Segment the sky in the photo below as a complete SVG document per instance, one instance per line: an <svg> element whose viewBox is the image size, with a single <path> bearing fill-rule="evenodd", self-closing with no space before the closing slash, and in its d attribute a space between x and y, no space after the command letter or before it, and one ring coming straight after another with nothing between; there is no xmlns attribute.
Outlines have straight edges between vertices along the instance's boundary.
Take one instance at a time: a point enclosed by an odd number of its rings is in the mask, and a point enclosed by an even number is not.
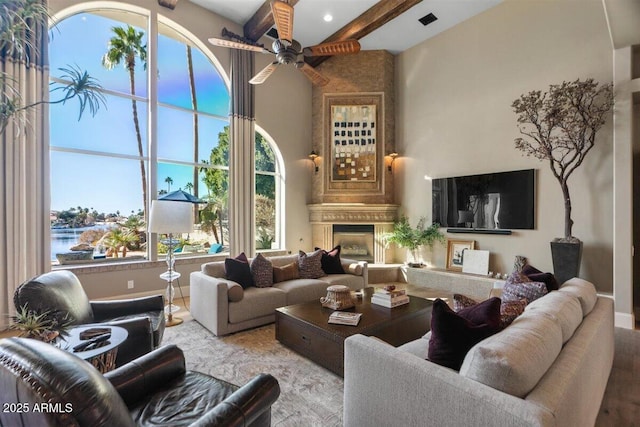
<svg viewBox="0 0 640 427"><path fill-rule="evenodd" d="M79 206L95 209L99 212L110 213L119 211L123 214L139 211L143 206L140 161L123 157L139 155L130 99L107 94L107 108L101 108L95 118L86 113L78 122L78 105L76 100L50 106L51 147L63 149L83 150L83 154L52 149L51 156L51 210L61 210ZM122 64L109 71L100 63L112 36L111 27L127 24L89 13L81 13L61 21L51 33L49 53L51 75L58 77L65 73L58 69L72 65L87 72L99 81L104 88L117 93L130 94L129 74ZM199 160L208 159L211 149L217 147L218 135L228 123L229 94L226 86L215 68L204 54L194 47L192 52L198 110L218 117L199 115ZM161 34L158 39L158 96L161 103L191 109L192 104L188 76L186 45ZM158 159L193 162L193 114L161 105L158 109ZM159 163L157 177L158 189L169 190L164 178L171 177L173 181L170 190L185 188L185 183L193 181L192 167L164 162ZM147 72L138 60L135 71L136 96L147 98ZM147 155L147 101L136 101L145 155ZM51 102L60 99L59 91L51 93ZM86 152L108 153L116 156L93 155ZM202 184L201 195L207 192Z"/></svg>

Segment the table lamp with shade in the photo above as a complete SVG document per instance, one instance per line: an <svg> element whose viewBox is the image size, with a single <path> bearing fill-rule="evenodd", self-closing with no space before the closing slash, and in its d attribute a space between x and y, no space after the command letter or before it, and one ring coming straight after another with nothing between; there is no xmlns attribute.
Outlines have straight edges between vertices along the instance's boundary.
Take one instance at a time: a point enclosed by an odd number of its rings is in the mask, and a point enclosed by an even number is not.
<svg viewBox="0 0 640 427"><path fill-rule="evenodd" d="M165 200L153 200L152 202L149 220L149 232L168 235L167 245L168 249L166 261L168 266L168 271L159 276L168 282L167 289L167 296L168 304L165 308L165 312L167 316L166 326L173 326L182 323L182 319L173 316L173 312L180 309L173 304L174 290L173 281L180 277L180 273L174 271L174 266L175 260L173 256L173 250L176 242L172 234L179 234L192 231L193 227L193 204L184 202Z"/></svg>

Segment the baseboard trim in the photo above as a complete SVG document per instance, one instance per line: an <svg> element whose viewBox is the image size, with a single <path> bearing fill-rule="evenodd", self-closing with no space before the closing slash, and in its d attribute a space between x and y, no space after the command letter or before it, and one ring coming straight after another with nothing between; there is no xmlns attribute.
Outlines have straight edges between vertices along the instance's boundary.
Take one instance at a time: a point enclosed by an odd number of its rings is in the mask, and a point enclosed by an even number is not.
<svg viewBox="0 0 640 427"><path fill-rule="evenodd" d="M635 329L635 319L633 314L619 312L615 312L614 321L615 327L618 327L628 329Z"/></svg>
<svg viewBox="0 0 640 427"><path fill-rule="evenodd" d="M151 296L160 294L164 295L166 293L166 289L161 289L163 290L148 291L118 295L108 297L100 298L96 298L96 300L114 300L129 299L141 297ZM190 287L181 287L181 291L178 286L174 286L175 290L174 299L179 299L183 295L186 297L190 295Z"/></svg>

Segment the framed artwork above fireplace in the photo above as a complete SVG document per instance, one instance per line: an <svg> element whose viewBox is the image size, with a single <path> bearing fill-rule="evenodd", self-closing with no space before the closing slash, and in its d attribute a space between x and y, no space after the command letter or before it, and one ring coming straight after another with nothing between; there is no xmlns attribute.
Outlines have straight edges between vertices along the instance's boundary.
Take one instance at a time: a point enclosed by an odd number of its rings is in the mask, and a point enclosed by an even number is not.
<svg viewBox="0 0 640 427"><path fill-rule="evenodd" d="M324 107L324 123L323 154L326 160L326 172L324 176L324 185L325 193L380 193L384 187L383 171L385 139L384 124L384 93L347 93L345 94L325 94L323 99Z"/></svg>

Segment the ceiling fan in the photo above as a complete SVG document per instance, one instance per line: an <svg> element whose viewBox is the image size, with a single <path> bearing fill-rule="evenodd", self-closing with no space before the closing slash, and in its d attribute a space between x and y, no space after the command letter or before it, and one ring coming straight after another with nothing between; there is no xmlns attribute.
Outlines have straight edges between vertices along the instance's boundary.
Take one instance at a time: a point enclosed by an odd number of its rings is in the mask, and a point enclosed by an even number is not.
<svg viewBox="0 0 640 427"><path fill-rule="evenodd" d="M302 48L301 44L292 38L293 28L293 7L284 1L275 0L270 4L279 37L272 43L272 50L261 45L253 44L248 40L242 38L225 29L221 32L223 37L231 37L242 41L241 42L217 38L208 38L209 42L216 46L246 50L268 54L276 55L276 60L257 73L248 83L254 84L261 84L273 73L280 64L292 64L309 78L313 84L324 86L330 81L303 60L305 56L328 56L344 54L353 54L359 52L360 48L359 42L353 39L324 43L309 47Z"/></svg>

